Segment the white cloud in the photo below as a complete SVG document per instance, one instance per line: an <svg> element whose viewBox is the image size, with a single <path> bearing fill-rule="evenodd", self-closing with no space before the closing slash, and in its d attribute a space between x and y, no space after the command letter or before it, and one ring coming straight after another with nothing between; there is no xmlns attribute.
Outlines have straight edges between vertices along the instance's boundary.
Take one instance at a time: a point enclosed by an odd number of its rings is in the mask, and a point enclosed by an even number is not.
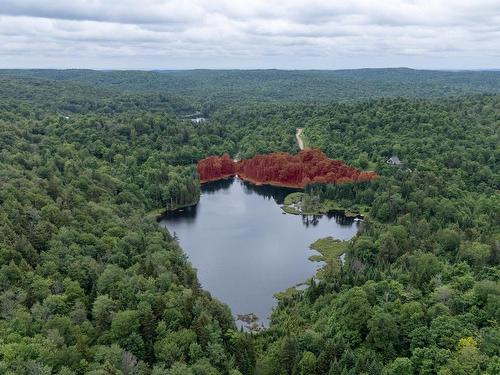
<svg viewBox="0 0 500 375"><path fill-rule="evenodd" d="M500 42L500 3L496 0L390 0L379 1L359 0L284 0L280 1L248 0L71 0L1 0L0 5L0 67L71 67L116 68L269 67L288 68L342 68L368 66L409 66L429 68L499 68Z"/></svg>

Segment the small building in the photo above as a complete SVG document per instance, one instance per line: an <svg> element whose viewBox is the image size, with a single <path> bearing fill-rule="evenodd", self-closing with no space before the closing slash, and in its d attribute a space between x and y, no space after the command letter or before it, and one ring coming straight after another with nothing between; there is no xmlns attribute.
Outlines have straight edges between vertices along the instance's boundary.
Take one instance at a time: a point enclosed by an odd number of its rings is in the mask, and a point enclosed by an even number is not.
<svg viewBox="0 0 500 375"><path fill-rule="evenodd" d="M387 164L392 165L401 165L402 163L399 158L399 157L395 155L393 156L387 160Z"/></svg>
<svg viewBox="0 0 500 375"><path fill-rule="evenodd" d="M190 120L194 123L198 124L202 123L206 121L206 118L202 117L195 117L197 118L193 118Z"/></svg>

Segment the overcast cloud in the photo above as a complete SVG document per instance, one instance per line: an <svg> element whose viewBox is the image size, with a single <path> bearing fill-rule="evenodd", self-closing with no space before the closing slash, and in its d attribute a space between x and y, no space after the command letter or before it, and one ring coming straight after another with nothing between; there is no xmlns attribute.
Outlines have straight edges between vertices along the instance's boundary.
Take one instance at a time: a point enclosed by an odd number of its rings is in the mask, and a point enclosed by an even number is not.
<svg viewBox="0 0 500 375"><path fill-rule="evenodd" d="M500 68L500 0L280 0L139 0L0 0L0 68L174 69L197 68L250 68L325 69L404 66L418 68L463 69Z"/></svg>

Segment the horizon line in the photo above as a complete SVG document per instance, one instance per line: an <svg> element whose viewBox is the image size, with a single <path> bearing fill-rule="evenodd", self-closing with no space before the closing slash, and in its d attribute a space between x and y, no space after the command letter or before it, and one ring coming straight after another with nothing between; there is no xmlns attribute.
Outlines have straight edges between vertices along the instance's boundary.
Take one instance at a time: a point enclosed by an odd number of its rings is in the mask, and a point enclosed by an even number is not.
<svg viewBox="0 0 500 375"><path fill-rule="evenodd" d="M404 66L389 66L387 67L371 67L349 68L334 68L330 69L326 68L297 68L293 69L283 68L203 68L153 68L149 69L133 68L93 68L71 67L60 67L42 68L34 67L24 68L0 67L0 71L12 70L27 71L39 70L44 71L57 70L61 71L78 70L83 70L101 72L121 71L150 72L164 72L187 71L274 71L288 71L292 72L297 71L344 71L367 70L402 70L425 71L461 72L479 72L483 71L485 72L500 71L500 68L415 68Z"/></svg>

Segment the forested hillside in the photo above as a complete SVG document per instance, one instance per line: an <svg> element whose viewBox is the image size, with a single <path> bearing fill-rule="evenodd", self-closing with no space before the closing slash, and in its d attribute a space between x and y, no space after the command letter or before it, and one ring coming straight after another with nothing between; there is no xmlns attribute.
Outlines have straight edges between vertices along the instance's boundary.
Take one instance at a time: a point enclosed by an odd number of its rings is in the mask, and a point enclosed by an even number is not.
<svg viewBox="0 0 500 375"><path fill-rule="evenodd" d="M303 115L294 110L290 117L305 126L308 143L322 147L332 157L344 158L363 167L375 162L382 177L372 182L368 188L341 185L313 186L308 189L311 194L341 202L346 207L363 204L371 207L369 218L356 238L350 243L346 263L343 267L331 267L324 279L312 283L304 293L295 292L284 296L273 315L271 328L258 339L264 356L261 371L266 374L276 374L283 369L295 374L494 374L500 372L500 286L499 177L498 158L500 102L498 95L432 102L407 100L388 100L315 108ZM404 161L401 166L385 166L385 160L395 153Z"/></svg>
<svg viewBox="0 0 500 375"><path fill-rule="evenodd" d="M325 71L318 70L300 71L265 70L202 70L146 72L142 71L46 70L0 70L0 76L11 76L29 78L45 79L139 92L158 92L180 96L189 103L196 105L206 113L210 113L221 106L268 102L302 102L317 103L387 97L429 97L452 96L476 93L500 93L500 71L432 71L397 68L395 69L372 69Z"/></svg>
<svg viewBox="0 0 500 375"><path fill-rule="evenodd" d="M0 89L0 374L170 374L340 374L489 374L500 373L500 233L499 162L500 88L498 72L425 72L398 70L394 71L326 72L169 72L1 71ZM370 207L361 232L349 243L345 265L331 264L304 291L290 290L282 294L271 319L270 328L254 336L237 331L229 309L200 288L196 274L176 240L156 223L150 210L174 208L195 203L201 194L195 162L208 156L226 153L243 158L276 151L297 152L295 129L301 127L308 145L321 148L329 158L340 159L363 170L374 170L381 176L368 184L310 185L305 190L310 196L338 201L345 207ZM210 119L197 125L182 116L203 109ZM389 167L385 161L396 154L403 164ZM258 87L267 74L268 86ZM237 99L227 97L243 92Z"/></svg>
<svg viewBox="0 0 500 375"><path fill-rule="evenodd" d="M70 105L76 96L80 110L65 117L44 104L50 100L37 85L23 87L16 81L17 91L39 93L41 97L3 100L0 113L0 374L150 374L162 374L176 362L186 363L199 374L227 373L252 363L253 351L246 335L237 332L229 309L201 290L196 275L176 241L146 213L153 208L168 208L195 203L199 196L199 185L193 163L207 152L214 152L227 141L226 130L216 126L197 129L188 121L179 121L169 112L154 113L140 110L145 102L139 97L134 99L139 105L115 114L100 110L118 97L106 97L107 93L97 92L98 96L72 86L53 86L54 92L47 90L46 95L54 94L61 106ZM186 365L176 364L177 373L186 373Z"/></svg>

